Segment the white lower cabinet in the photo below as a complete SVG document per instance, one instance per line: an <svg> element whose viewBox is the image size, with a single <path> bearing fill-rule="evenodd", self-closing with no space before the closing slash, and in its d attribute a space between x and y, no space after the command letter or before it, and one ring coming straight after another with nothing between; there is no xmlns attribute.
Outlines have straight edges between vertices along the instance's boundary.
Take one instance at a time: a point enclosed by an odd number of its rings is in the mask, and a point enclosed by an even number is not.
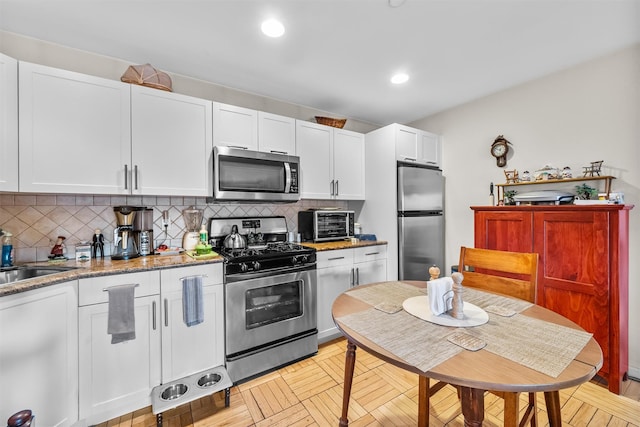
<svg viewBox="0 0 640 427"><path fill-rule="evenodd" d="M332 316L331 311L333 303L340 294L357 285L382 281L386 281L386 265L387 249L385 245L376 245L349 249L343 249L317 252L317 285L318 291L317 310L318 314L317 325L319 342L325 342L340 335Z"/></svg>
<svg viewBox="0 0 640 427"><path fill-rule="evenodd" d="M160 271L143 272L106 276L79 280L79 417L82 422L91 425L104 421L151 404L150 394L153 387L160 384L161 349L159 315L160 287ZM135 339L114 344L111 343L112 336L107 333L109 305L107 287L136 283L134 304L135 322Z"/></svg>
<svg viewBox="0 0 640 427"><path fill-rule="evenodd" d="M162 384L214 367L224 365L224 309L222 275L222 264L218 263L198 266L161 270L162 326ZM188 327L183 320L182 295L182 278L203 275L203 304L204 314L202 323Z"/></svg>
<svg viewBox="0 0 640 427"><path fill-rule="evenodd" d="M354 249L354 265L355 275L354 286L378 282L387 281L387 270L386 266L387 260L387 245L377 245L375 246L360 247Z"/></svg>
<svg viewBox="0 0 640 427"><path fill-rule="evenodd" d="M6 420L13 414L23 409L31 409L36 417L39 426L69 426L76 423L78 415L78 394L77 281L67 282L0 298L0 420Z"/></svg>

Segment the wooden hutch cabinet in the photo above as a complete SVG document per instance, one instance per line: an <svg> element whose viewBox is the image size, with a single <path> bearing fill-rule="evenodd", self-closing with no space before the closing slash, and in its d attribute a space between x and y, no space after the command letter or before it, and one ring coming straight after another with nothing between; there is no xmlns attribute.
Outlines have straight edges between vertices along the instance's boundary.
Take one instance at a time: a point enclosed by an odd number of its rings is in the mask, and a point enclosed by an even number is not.
<svg viewBox="0 0 640 427"><path fill-rule="evenodd" d="M537 303L572 320L594 335L603 350L604 364L598 374L607 379L610 391L619 394L621 390L621 382L627 378L628 362L628 236L629 211L634 207L627 205L567 205L551 206L536 205L524 206L470 207L474 211L475 247L520 252L537 252L539 256Z"/></svg>

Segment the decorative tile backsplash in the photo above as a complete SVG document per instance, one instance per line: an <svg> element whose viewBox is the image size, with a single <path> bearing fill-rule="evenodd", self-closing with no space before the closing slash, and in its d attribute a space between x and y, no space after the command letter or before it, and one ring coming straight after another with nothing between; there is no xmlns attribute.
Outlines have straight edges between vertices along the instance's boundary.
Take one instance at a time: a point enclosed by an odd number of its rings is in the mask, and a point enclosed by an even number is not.
<svg viewBox="0 0 640 427"><path fill-rule="evenodd" d="M170 246L181 246L185 228L182 216L182 210L190 206L204 209L205 220L211 217L254 216L285 216L289 231L297 231L297 211L318 207L337 207L347 209L349 203L342 201L303 200L291 204L206 203L206 198L190 197L120 196L88 195L22 194L1 193L0 198L0 229L11 232L14 236L15 262L20 263L47 260L53 246L60 235L66 237L65 243L68 257L72 259L75 255L75 246L83 241L91 242L95 229L100 229L105 239L105 255L110 255L114 229L116 224L113 207L123 205L142 206L153 209L155 247L162 242ZM165 209L169 211L171 221L166 236L162 224L162 213Z"/></svg>

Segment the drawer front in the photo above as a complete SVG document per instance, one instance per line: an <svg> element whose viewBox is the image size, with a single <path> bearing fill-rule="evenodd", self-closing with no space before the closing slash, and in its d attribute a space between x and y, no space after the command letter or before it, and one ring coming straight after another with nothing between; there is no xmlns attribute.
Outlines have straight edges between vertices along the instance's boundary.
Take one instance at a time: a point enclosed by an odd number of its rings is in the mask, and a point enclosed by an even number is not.
<svg viewBox="0 0 640 427"><path fill-rule="evenodd" d="M105 290L110 287L115 286L134 283L138 285L135 290L135 298L139 297L152 295L156 295L160 293L160 271L156 270L142 272L130 273L96 277L83 279L79 280L78 292L79 298L79 306L83 306L88 305L108 302L108 294Z"/></svg>
<svg viewBox="0 0 640 427"><path fill-rule="evenodd" d="M163 294L168 292L181 291L182 289L182 283L181 279L185 277L201 275L203 276L203 286L222 284L223 280L222 263L215 263L213 264L203 264L195 266L176 268L161 270L161 285Z"/></svg>
<svg viewBox="0 0 640 427"><path fill-rule="evenodd" d="M352 249L341 249L339 250L322 251L316 253L317 265L318 269L338 266L345 265L352 265L354 258L354 253Z"/></svg>
<svg viewBox="0 0 640 427"><path fill-rule="evenodd" d="M387 245L374 245L376 246L359 247L354 249L354 262L356 263L386 259L387 257Z"/></svg>

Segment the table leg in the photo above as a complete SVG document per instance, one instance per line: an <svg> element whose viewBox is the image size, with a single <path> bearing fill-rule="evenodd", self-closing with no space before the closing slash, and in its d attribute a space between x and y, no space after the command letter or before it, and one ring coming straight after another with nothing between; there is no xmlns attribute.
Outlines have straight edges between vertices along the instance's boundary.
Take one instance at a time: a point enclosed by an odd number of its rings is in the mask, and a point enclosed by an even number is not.
<svg viewBox="0 0 640 427"><path fill-rule="evenodd" d="M464 427L481 427L484 416L484 390L461 386L460 389L461 404L464 417Z"/></svg>
<svg viewBox="0 0 640 427"><path fill-rule="evenodd" d="M421 375L419 377L419 397L418 406L419 404L418 413L418 427L428 427L429 423L429 401L430 393L429 378Z"/></svg>
<svg viewBox="0 0 640 427"><path fill-rule="evenodd" d="M562 424L561 419L561 415L559 395L559 391L552 391L548 392L544 392L545 401L547 410L549 423L550 427L560 427Z"/></svg>
<svg viewBox="0 0 640 427"><path fill-rule="evenodd" d="M355 363L356 357L356 345L349 341L347 341L347 348L345 356L345 367L344 378L343 393L342 414L339 423L339 427L344 427L348 426L348 410Z"/></svg>

